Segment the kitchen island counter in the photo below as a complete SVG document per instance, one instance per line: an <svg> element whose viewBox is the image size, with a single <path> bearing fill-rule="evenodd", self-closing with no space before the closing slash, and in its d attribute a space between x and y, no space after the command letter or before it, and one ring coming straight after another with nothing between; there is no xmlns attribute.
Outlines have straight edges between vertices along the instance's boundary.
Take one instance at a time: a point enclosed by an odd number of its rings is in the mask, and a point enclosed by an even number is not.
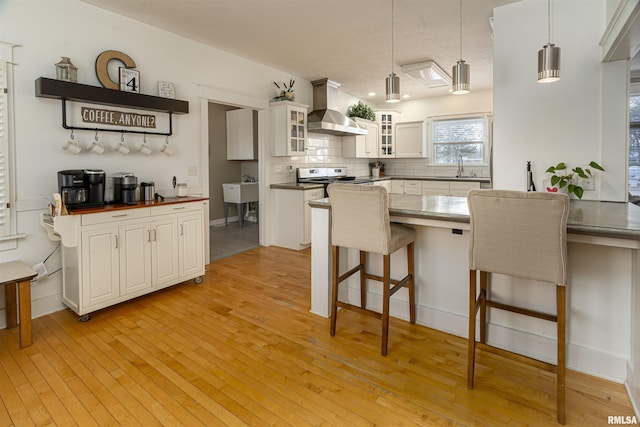
<svg viewBox="0 0 640 427"><path fill-rule="evenodd" d="M567 228L568 234L577 234L633 240L640 240L640 207L630 203L571 200ZM425 196L389 194L389 209L391 217L416 218L427 220L446 221L467 224L467 227L461 225L462 229L468 230L470 221L466 198L462 197L438 196ZM311 201L310 205L315 208L330 208L329 198L317 200Z"/></svg>
<svg viewBox="0 0 640 427"><path fill-rule="evenodd" d="M638 330L640 307L640 207L629 203L571 200L568 224L568 286L567 290L568 336L567 359L569 368L636 387L640 384L640 346ZM416 312L418 324L466 338L468 325L469 262L468 256L470 221L465 197L403 195L390 194L390 219L416 229L415 256ZM490 316L489 340L492 344L552 363L555 359L555 324L534 319L524 319L516 314L494 310ZM311 312L325 317L329 316L331 264L330 206L329 198L310 201L312 213L312 249ZM555 309L555 285L527 287L526 281L493 274L491 286L498 299L524 305L540 311L553 313ZM392 298L390 306L391 316L408 319L408 296L402 288ZM351 303L359 304L359 279L355 274L341 290L340 298ZM367 307L379 311L381 306L381 286L374 282L367 282ZM359 257L357 250L341 248L339 272L343 273L358 263ZM404 247L392 255L392 278L405 275L406 251ZM382 271L382 256L368 255L371 273L380 275ZM403 345L401 336L394 338L391 334L389 352L393 353L393 347ZM514 283L520 283L524 294L512 292Z"/></svg>

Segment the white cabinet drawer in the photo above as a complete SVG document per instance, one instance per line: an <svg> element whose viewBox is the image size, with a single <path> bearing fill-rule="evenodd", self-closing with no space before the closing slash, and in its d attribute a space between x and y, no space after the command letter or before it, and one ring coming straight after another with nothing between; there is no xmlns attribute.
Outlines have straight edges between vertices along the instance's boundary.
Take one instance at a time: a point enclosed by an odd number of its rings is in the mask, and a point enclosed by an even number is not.
<svg viewBox="0 0 640 427"><path fill-rule="evenodd" d="M422 188L426 190L445 190L447 193L449 189L449 182L447 181L424 181L422 184Z"/></svg>
<svg viewBox="0 0 640 427"><path fill-rule="evenodd" d="M92 214L83 214L81 222L83 226L127 220L132 219L144 218L150 216L150 208L147 207L143 208L137 208L125 209L107 212L103 212Z"/></svg>
<svg viewBox="0 0 640 427"><path fill-rule="evenodd" d="M324 189L320 188L319 189L307 190L304 191L304 201L320 199L324 198Z"/></svg>
<svg viewBox="0 0 640 427"><path fill-rule="evenodd" d="M187 202L185 203L171 204L167 205L159 206L151 208L151 215L162 215L174 213L178 213L190 211L198 211L202 210L202 202Z"/></svg>
<svg viewBox="0 0 640 427"><path fill-rule="evenodd" d="M480 183L478 182L450 182L450 186L451 190L464 190L479 189L480 187Z"/></svg>
<svg viewBox="0 0 640 427"><path fill-rule="evenodd" d="M404 185L404 194L421 195L422 193L422 182L417 180L405 180Z"/></svg>

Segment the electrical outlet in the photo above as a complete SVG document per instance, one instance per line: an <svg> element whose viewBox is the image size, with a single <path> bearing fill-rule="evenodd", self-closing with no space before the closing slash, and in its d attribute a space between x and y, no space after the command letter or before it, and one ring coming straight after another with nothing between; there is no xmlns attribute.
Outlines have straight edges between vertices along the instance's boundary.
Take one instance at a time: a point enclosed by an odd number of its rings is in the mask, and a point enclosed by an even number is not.
<svg viewBox="0 0 640 427"><path fill-rule="evenodd" d="M595 184L594 179L595 178L592 177L588 178L580 178L580 184L578 185L582 186L585 191L595 191Z"/></svg>

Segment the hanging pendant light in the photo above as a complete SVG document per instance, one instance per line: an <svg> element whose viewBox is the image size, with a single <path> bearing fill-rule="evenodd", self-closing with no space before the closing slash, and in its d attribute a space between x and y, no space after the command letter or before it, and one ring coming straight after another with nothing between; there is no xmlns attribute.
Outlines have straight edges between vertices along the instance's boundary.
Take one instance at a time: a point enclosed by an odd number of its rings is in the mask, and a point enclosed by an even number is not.
<svg viewBox="0 0 640 427"><path fill-rule="evenodd" d="M394 53L393 32L394 10L394 1L392 0L391 21L391 74L386 79L386 102L391 103L400 102L400 86L399 77L395 75L394 70Z"/></svg>
<svg viewBox="0 0 640 427"><path fill-rule="evenodd" d="M553 82L560 79L560 57L561 49L555 46L551 41L551 0L548 0L548 43L544 45L542 49L538 51L538 83L544 83Z"/></svg>
<svg viewBox="0 0 640 427"><path fill-rule="evenodd" d="M453 75L452 82L452 88L451 92L454 94L466 94L470 92L470 65L465 63L462 57L462 0L460 0L460 24L459 28L460 32L460 60L453 66L452 75Z"/></svg>

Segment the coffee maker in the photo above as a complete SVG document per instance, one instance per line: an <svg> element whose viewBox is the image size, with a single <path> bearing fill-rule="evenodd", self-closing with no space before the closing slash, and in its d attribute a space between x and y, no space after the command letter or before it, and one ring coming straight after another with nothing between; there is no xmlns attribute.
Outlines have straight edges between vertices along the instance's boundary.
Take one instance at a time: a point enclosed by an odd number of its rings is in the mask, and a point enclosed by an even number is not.
<svg viewBox="0 0 640 427"><path fill-rule="evenodd" d="M138 202L136 195L137 183L137 178L133 173L125 172L115 173L113 177L114 183L114 202L124 204L137 204Z"/></svg>
<svg viewBox="0 0 640 427"><path fill-rule="evenodd" d="M69 208L76 208L99 207L104 205L105 181L105 173L103 170L86 169L82 170L65 170L57 172L59 190L63 203Z"/></svg>

